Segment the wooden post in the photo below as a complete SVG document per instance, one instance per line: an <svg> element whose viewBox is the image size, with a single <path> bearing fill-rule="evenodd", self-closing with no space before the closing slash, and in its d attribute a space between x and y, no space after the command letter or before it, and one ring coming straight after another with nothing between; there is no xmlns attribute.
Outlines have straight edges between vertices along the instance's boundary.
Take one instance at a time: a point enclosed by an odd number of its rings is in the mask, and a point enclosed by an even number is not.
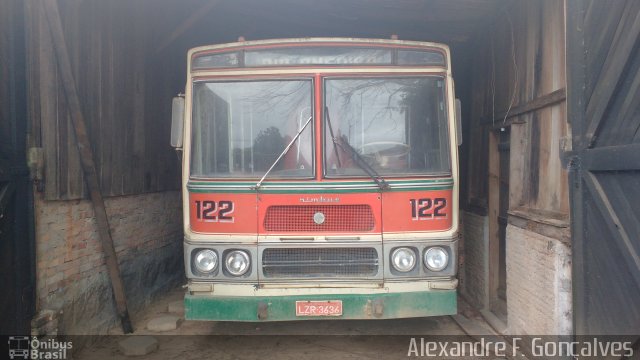
<svg viewBox="0 0 640 360"><path fill-rule="evenodd" d="M74 130L82 168L95 214L99 236L105 256L118 313L124 333L131 333L133 330L127 309L126 298L111 234L103 198L99 184L93 154L80 104L62 27L58 6L56 0L45 0L43 3L45 7L45 11L51 33L59 70L59 74L63 85Z"/></svg>
<svg viewBox="0 0 640 360"><path fill-rule="evenodd" d="M488 283L488 293L489 303L486 305L491 309L492 302L496 301L498 297L499 277L499 224L500 186L500 156L498 148L499 136L495 131L489 131L488 186L488 232L489 243L488 250L489 254L488 259L489 264Z"/></svg>

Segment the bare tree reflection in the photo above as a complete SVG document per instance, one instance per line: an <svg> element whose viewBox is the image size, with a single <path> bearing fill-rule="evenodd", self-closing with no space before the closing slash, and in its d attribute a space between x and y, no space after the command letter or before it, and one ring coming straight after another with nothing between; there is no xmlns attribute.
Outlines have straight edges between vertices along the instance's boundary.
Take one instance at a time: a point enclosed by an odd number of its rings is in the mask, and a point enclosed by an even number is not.
<svg viewBox="0 0 640 360"><path fill-rule="evenodd" d="M326 82L327 106L331 109L337 138L346 138L352 146L370 162L373 167L384 172L401 170L410 171L446 171L449 165L446 115L444 104L444 87L442 78L434 76L419 77L330 79ZM334 155L327 154L329 168L337 171L338 165ZM348 168L350 163L341 167Z"/></svg>

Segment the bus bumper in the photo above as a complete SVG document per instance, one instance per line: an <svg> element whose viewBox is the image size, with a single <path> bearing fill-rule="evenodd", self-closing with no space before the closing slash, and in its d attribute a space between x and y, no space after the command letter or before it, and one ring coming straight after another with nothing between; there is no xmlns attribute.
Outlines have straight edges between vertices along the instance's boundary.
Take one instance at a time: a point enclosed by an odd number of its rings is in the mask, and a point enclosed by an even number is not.
<svg viewBox="0 0 640 360"><path fill-rule="evenodd" d="M185 319L190 320L219 321L246 321L250 322L269 321L348 319L387 319L451 315L457 313L457 301L456 290L429 290L427 291L392 293L362 294L334 294L283 296L249 296L239 297L196 294L186 294L184 302L185 308ZM296 316L296 301L326 301L329 300L342 300L342 316L328 316L302 317Z"/></svg>

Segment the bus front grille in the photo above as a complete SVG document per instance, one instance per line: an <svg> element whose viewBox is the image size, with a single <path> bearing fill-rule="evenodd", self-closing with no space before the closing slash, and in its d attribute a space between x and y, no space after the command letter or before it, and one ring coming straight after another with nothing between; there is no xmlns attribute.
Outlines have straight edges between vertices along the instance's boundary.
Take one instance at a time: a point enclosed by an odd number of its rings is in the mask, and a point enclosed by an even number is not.
<svg viewBox="0 0 640 360"><path fill-rule="evenodd" d="M376 248L268 248L262 252L262 268L265 278L310 278L333 277L371 277L377 275L379 263L378 254Z"/></svg>
<svg viewBox="0 0 640 360"><path fill-rule="evenodd" d="M368 232L374 229L375 221L371 206L363 204L356 204L354 205L285 205L271 206L267 209L264 221L264 227L266 231L275 232ZM322 214L322 222L317 221L317 214Z"/></svg>

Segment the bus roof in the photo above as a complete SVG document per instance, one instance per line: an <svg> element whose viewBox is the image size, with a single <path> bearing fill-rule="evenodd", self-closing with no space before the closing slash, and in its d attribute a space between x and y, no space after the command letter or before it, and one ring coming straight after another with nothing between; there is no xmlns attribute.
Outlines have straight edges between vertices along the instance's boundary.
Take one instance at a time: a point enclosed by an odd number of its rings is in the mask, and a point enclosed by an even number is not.
<svg viewBox="0 0 640 360"><path fill-rule="evenodd" d="M193 69L250 67L310 65L392 65L443 66L447 67L449 58L449 46L439 43L386 39L344 38L292 38L288 39L277 39L248 41L211 45L194 48L189 51L188 59Z"/></svg>
<svg viewBox="0 0 640 360"><path fill-rule="evenodd" d="M290 38L261 40L243 41L228 43L208 45L192 48L189 52L190 56L196 53L215 50L228 50L232 48L261 47L308 44L309 45L331 45L335 44L364 46L369 45L379 45L388 46L424 48L438 48L449 54L449 49L448 45L439 43L417 41L386 39L354 38L334 37L309 37L307 38Z"/></svg>

